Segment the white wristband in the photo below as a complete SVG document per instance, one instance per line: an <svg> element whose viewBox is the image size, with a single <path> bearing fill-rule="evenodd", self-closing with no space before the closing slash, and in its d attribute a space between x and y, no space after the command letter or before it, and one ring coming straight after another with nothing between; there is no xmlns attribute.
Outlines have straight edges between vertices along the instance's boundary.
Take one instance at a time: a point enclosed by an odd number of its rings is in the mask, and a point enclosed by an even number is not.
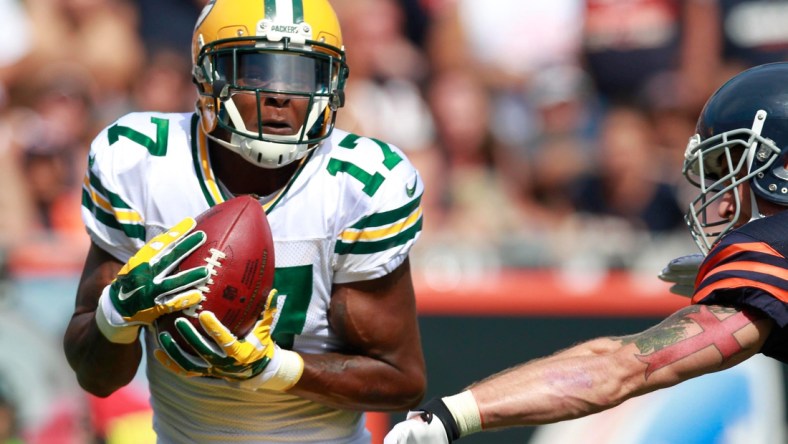
<svg viewBox="0 0 788 444"><path fill-rule="evenodd" d="M103 290L98 302L98 305L95 313L95 317L98 328L101 332L110 342L120 344L130 344L137 340L140 326L136 325L113 324L112 318L123 319L113 305L109 295L109 290L110 286L108 285Z"/></svg>
<svg viewBox="0 0 788 444"><path fill-rule="evenodd" d="M272 374L266 376L266 381L262 387L267 389L285 391L291 388L296 384L303 374L304 364L303 359L298 353L287 350L280 349L276 351L280 361L278 367L272 370Z"/></svg>
<svg viewBox="0 0 788 444"><path fill-rule="evenodd" d="M461 438L462 437L482 430L481 416L476 401L469 389L459 394L442 398L442 400L452 415L459 429Z"/></svg>
<svg viewBox="0 0 788 444"><path fill-rule="evenodd" d="M242 388L249 390L255 390L262 389L280 391L286 391L293 387L300 379L303 373L304 365L303 359L298 353L291 351L282 349L275 345L276 349L273 358L262 372L255 377L245 381L241 381L238 385Z"/></svg>

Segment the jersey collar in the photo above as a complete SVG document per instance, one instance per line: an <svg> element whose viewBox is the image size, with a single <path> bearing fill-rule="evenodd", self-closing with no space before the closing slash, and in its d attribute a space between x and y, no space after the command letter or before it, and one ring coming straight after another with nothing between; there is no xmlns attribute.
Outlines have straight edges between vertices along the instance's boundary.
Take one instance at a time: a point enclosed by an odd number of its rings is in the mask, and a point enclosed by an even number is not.
<svg viewBox="0 0 788 444"><path fill-rule="evenodd" d="M200 130L199 117L196 113L192 115L191 132L193 166L204 197L211 207L235 197L224 187L220 185L212 170L208 148L208 140L204 132ZM301 160L298 168L285 186L272 198L262 205L267 215L281 201L283 197L292 186L303 171L306 164L316 150L312 150Z"/></svg>

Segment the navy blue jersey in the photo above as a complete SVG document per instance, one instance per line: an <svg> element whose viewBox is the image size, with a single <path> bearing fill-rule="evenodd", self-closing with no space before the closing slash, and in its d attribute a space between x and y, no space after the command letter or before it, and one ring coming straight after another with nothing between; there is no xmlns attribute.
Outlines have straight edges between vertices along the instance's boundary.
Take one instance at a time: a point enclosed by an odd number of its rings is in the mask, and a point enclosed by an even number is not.
<svg viewBox="0 0 788 444"><path fill-rule="evenodd" d="M784 362L788 362L788 272L788 210L775 215L753 221L731 232L722 238L709 253L701 266L696 282L696 290L691 302L699 304L728 306L744 309L754 309L766 315L775 322L775 328L760 352Z"/></svg>

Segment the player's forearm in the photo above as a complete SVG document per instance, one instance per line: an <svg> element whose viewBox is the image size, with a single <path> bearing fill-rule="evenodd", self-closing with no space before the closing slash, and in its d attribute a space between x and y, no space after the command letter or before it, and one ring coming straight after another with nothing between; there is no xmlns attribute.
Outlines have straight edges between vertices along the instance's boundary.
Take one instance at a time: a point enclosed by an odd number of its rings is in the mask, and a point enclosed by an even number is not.
<svg viewBox="0 0 788 444"><path fill-rule="evenodd" d="M639 387L626 369L626 365L622 367L615 353L621 346L620 342L609 339L599 339L569 349L547 358L530 362L495 375L470 387L477 404L484 429L521 425L537 425L585 416L619 404L632 395Z"/></svg>
<svg viewBox="0 0 788 444"><path fill-rule="evenodd" d="M142 354L142 348L139 341L127 345L111 343L103 336L96 325L93 313L80 313L73 316L67 328L64 338L64 349L68 362L75 372L78 381L81 387L92 394L102 397L107 396L130 382L136 373Z"/></svg>
<svg viewBox="0 0 788 444"><path fill-rule="evenodd" d="M373 410L380 411L403 410L416 407L423 397L426 385L426 380L423 369L418 365L404 366L402 371L387 363L367 357L331 353L317 355L303 354L305 365L302 377L290 393L337 408L353 410Z"/></svg>

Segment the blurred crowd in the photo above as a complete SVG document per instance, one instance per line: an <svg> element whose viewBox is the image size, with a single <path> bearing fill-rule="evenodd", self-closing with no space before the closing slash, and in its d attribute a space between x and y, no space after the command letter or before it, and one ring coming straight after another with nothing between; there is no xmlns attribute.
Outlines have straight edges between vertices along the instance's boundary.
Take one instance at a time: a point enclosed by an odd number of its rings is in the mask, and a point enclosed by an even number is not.
<svg viewBox="0 0 788 444"><path fill-rule="evenodd" d="M528 268L644 269L654 275L670 257L696 251L682 219L691 191L680 174L684 149L706 97L734 73L756 64L787 59L788 43L788 0L493 0L332 0L341 21L350 72L344 109L339 112L338 127L400 146L418 167L426 184L424 234L414 253L414 264L421 270ZM89 244L80 220L81 188L89 143L99 130L128 111L190 112L197 97L190 76L190 46L193 24L206 0L0 0L0 213L0 263L4 274L77 273ZM8 430L0 420L0 443Z"/></svg>
<svg viewBox="0 0 788 444"><path fill-rule="evenodd" d="M684 147L694 128L694 120L707 96L733 73L755 64L783 59L788 39L782 20L788 13L787 2L752 0L556 0L548 2L450 0L334 0L342 24L351 74L347 87L347 104L339 116L339 127L398 145L409 154L426 179L425 227L419 264L427 269L454 266L465 258L477 267L600 267L604 269L655 268L650 258L693 250L682 219L688 195L680 173ZM190 43L192 26L205 0L0 0L0 136L0 153L6 173L0 176L0 250L3 262L9 268L78 269L87 242L78 217L82 175L89 141L103 127L124 113L132 110L192 111L196 94L190 79Z"/></svg>
<svg viewBox="0 0 788 444"><path fill-rule="evenodd" d="M632 267L649 247L675 237L677 246L686 243L680 163L685 143L693 131L694 119L707 95L734 72L752 64L782 59L788 37L779 24L788 9L784 2L691 0L559 0L548 2L497 1L481 6L474 0L336 0L351 69L346 108L340 114L338 126L398 145L414 160L426 180L424 249L427 258L456 257L462 251L495 265L537 267L583 262L616 268ZM189 77L191 29L204 0L2 0L0 33L5 36L0 55L0 151L6 171L0 178L0 207L3 213L0 244L7 265L71 267L86 244L78 213L85 153L96 131L131 110L192 111L196 96Z"/></svg>

